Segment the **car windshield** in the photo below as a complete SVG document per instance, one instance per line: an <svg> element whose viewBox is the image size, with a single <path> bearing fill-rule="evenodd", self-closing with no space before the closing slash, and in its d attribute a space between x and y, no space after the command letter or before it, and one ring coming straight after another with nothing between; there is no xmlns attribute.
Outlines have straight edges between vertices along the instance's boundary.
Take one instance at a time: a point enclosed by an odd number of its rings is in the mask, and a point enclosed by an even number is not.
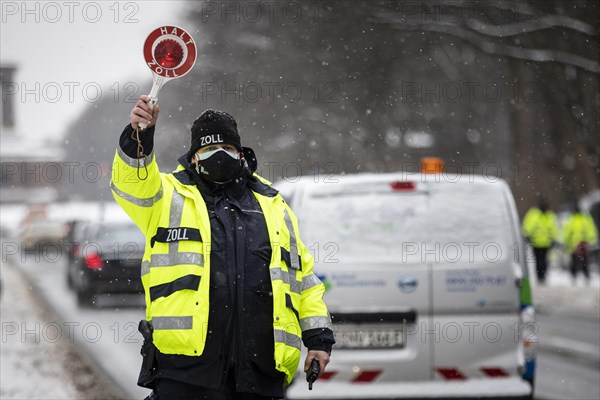
<svg viewBox="0 0 600 400"><path fill-rule="evenodd" d="M104 243L144 243L145 241L144 237L140 230L134 225L106 225L99 228L96 235L97 241Z"/></svg>
<svg viewBox="0 0 600 400"><path fill-rule="evenodd" d="M463 184L440 183L430 185L426 190L411 192L394 192L341 190L334 194L315 193L307 202L310 206L302 212L303 240L318 262L328 255L330 260L344 262L361 260L361 262L455 262L469 260L496 259L506 255L511 239L507 231L510 224L501 189L495 186L475 183Z"/></svg>

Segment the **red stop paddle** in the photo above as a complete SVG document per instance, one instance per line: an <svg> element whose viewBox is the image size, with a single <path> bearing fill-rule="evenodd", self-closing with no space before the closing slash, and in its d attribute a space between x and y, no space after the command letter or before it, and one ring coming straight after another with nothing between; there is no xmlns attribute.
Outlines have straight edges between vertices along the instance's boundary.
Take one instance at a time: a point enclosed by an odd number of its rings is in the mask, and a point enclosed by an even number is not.
<svg viewBox="0 0 600 400"><path fill-rule="evenodd" d="M163 85L170 80L181 77L188 73L192 68L195 63L197 55L196 45L190 34L180 27L172 26L162 26L151 32L145 41L143 51L145 60L153 75L153 84L149 95L151 99L149 103L151 109L156 102L158 94ZM142 130L146 128L147 124L139 122L139 126Z"/></svg>

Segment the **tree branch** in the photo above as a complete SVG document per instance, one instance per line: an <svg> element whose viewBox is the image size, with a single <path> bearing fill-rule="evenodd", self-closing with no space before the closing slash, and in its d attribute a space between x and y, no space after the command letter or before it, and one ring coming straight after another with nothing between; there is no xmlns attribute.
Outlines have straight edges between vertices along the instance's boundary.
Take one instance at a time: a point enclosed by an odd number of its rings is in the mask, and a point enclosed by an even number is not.
<svg viewBox="0 0 600 400"><path fill-rule="evenodd" d="M442 22L422 24L423 23L407 23L407 21L384 14L378 13L377 16L382 23L390 23L396 30L413 31L425 31L441 33L454 36L462 39L468 42L474 46L489 54L505 56L532 61L543 62L559 62L564 64L576 66L591 72L600 73L600 63L575 54L558 50L546 49L528 49L489 41L477 34L466 30L456 25Z"/></svg>

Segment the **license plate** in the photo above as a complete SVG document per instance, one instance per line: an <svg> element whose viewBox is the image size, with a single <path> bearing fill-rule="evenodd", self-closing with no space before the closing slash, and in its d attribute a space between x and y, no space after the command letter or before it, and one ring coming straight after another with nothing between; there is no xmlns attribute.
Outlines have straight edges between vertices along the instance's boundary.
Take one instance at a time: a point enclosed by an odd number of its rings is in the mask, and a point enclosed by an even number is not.
<svg viewBox="0 0 600 400"><path fill-rule="evenodd" d="M335 333L335 339L336 341L335 348L360 349L393 348L399 348L405 345L403 330L357 330L355 331L339 331Z"/></svg>

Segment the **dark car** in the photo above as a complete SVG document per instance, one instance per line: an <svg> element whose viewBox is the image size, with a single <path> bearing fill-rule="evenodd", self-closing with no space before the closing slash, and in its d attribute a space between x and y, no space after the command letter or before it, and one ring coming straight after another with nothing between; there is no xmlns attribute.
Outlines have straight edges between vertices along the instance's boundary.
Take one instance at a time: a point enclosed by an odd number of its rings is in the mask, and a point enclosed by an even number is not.
<svg viewBox="0 0 600 400"><path fill-rule="evenodd" d="M79 305L85 306L94 305L98 294L128 293L141 294L143 290L140 274L142 258L145 246L145 238L135 225L121 223L119 224L103 224L90 226L85 229L87 239L77 247L77 256L71 269L70 279L76 292Z"/></svg>
<svg viewBox="0 0 600 400"><path fill-rule="evenodd" d="M67 257L68 262L66 270L66 278L68 289L74 289L73 277L80 273L81 253L81 248L85 243L88 237L88 230L95 226L95 225L88 221L75 220L67 222L67 233L63 241L64 247Z"/></svg>

